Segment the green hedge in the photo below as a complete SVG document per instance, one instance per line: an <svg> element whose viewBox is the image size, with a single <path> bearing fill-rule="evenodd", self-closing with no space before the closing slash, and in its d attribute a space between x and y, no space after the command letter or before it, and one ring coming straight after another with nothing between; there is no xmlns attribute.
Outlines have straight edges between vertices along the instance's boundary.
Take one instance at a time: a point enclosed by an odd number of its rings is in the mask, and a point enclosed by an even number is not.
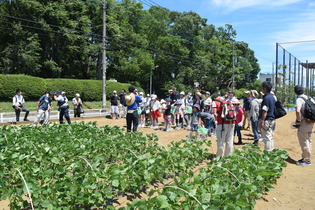
<svg viewBox="0 0 315 210"><path fill-rule="evenodd" d="M98 101L102 100L102 80L87 80L65 79L46 79L24 75L0 75L0 101L10 101L15 94L16 89L20 89L23 91L23 95L26 100L37 100L46 90L54 92L57 90L61 90L66 92L69 99L75 96L76 93L80 93L83 100L88 101ZM127 91L130 84L111 81L106 81L106 95L108 99L115 89L119 93L121 89L126 89ZM144 90L141 88L137 87L140 92Z"/></svg>

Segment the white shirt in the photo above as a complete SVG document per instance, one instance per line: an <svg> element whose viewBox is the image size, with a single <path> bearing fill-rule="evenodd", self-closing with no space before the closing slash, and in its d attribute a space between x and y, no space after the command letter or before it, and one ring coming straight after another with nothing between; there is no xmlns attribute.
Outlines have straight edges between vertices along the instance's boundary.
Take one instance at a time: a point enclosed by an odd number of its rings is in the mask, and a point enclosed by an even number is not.
<svg viewBox="0 0 315 210"><path fill-rule="evenodd" d="M21 106L24 102L25 104L25 101L22 95L15 95L13 98L13 107L14 105L17 106Z"/></svg>
<svg viewBox="0 0 315 210"><path fill-rule="evenodd" d="M76 99L78 98L73 98L72 101L72 103L78 105L78 103L82 104L82 102L81 98Z"/></svg>
<svg viewBox="0 0 315 210"><path fill-rule="evenodd" d="M152 110L155 111L159 109L160 109L160 102L158 101L154 101L156 102L153 102L152 106Z"/></svg>

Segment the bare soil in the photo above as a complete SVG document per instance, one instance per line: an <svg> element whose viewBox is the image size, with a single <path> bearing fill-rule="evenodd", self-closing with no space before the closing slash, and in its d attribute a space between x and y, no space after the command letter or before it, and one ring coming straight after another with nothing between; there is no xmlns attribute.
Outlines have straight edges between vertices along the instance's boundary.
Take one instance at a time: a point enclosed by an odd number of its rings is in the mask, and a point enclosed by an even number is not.
<svg viewBox="0 0 315 210"><path fill-rule="evenodd" d="M274 191L268 192L264 195L261 195L262 199L257 201L255 208L257 210L274 209L281 210L296 209L311 210L315 209L315 199L312 198L315 193L315 181L314 179L315 169L314 165L308 166L298 166L294 163L301 158L301 150L297 138L296 130L290 128L290 124L295 120L295 112L289 112L288 115L278 120L275 133L275 147L283 149L289 153L289 157L287 160L287 166L284 170L282 176L274 187ZM166 132L162 130L162 126L160 126L160 130L154 130L147 127L145 128L139 128L138 130L144 134L149 134L154 132L158 135L160 144L166 146L172 141L177 141L185 138L188 134L188 130L175 130L171 132ZM85 119L80 119L77 121L97 121L99 126L106 125L112 126L116 125L121 127L125 126L125 119L114 120L103 118L87 118ZM252 143L253 138L250 131L242 131L243 135L243 141L246 143ZM216 143L215 138L209 138L212 142L212 146L209 148L211 153L215 154L216 150ZM0 209L8 209L8 201L0 201ZM262 142L260 146L263 147Z"/></svg>

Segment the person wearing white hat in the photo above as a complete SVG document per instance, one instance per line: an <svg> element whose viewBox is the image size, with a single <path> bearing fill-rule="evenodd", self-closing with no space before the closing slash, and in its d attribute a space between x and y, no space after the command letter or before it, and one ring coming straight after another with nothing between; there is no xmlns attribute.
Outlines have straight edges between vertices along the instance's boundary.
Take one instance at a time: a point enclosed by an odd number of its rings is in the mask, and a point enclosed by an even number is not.
<svg viewBox="0 0 315 210"><path fill-rule="evenodd" d="M204 101L203 100L204 105L203 103L203 109L204 109L203 111L207 113L210 113L212 104L212 100L211 97L210 92L207 91L205 95L206 95L206 97Z"/></svg>
<svg viewBox="0 0 315 210"><path fill-rule="evenodd" d="M135 87L133 86L129 86L128 91L129 89L129 95L128 93L125 97L125 102L124 106L127 106L127 114L126 118L127 128L127 132L131 132L131 131L135 132L137 131L138 123L138 114L137 109L139 105L142 101L140 97L139 96L135 94Z"/></svg>
<svg viewBox="0 0 315 210"><path fill-rule="evenodd" d="M80 99L80 94L78 93L77 92L75 96L72 100L72 102L74 106L74 118L79 117L80 117L80 114L83 113L82 102L81 97Z"/></svg>
<svg viewBox="0 0 315 210"><path fill-rule="evenodd" d="M63 124L63 118L65 117L69 125L71 122L69 114L69 109L68 100L66 96L66 92L56 91L56 95L54 97L55 100L59 102L58 103L59 109L58 108L59 114L59 120L60 124Z"/></svg>
<svg viewBox="0 0 315 210"><path fill-rule="evenodd" d="M244 111L240 104L239 100L236 99L232 101L232 103L235 109L236 113L236 117L234 133L234 138L236 134L238 137L238 142L233 144L240 145L242 145L243 144L242 139L241 129L243 125L244 115Z"/></svg>
<svg viewBox="0 0 315 210"><path fill-rule="evenodd" d="M112 119L118 119L119 111L118 107L119 95L118 97L117 92L118 91L114 90L111 97L110 98L111 115Z"/></svg>
<svg viewBox="0 0 315 210"><path fill-rule="evenodd" d="M153 101L151 109L152 122L152 126L151 128L155 129L159 129L159 125L158 118L162 116L159 110L160 110L161 106L159 101L158 100L156 95L153 95L152 98L152 103Z"/></svg>

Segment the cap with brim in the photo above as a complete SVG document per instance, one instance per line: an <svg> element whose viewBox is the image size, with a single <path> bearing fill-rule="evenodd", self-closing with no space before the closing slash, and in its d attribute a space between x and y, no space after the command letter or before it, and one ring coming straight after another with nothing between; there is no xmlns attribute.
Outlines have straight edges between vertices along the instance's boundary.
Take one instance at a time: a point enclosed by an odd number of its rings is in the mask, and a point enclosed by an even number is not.
<svg viewBox="0 0 315 210"><path fill-rule="evenodd" d="M62 91L58 90L54 93L57 94L61 94L61 92Z"/></svg>
<svg viewBox="0 0 315 210"><path fill-rule="evenodd" d="M185 92L181 91L183 92L180 92L180 95L185 95Z"/></svg>
<svg viewBox="0 0 315 210"><path fill-rule="evenodd" d="M209 93L207 90L206 95L210 95L210 91Z"/></svg>
<svg viewBox="0 0 315 210"><path fill-rule="evenodd" d="M157 96L156 95L152 95L151 98L153 99L157 99Z"/></svg>
<svg viewBox="0 0 315 210"><path fill-rule="evenodd" d="M240 101L238 100L232 100L232 104L240 104Z"/></svg>
<svg viewBox="0 0 315 210"><path fill-rule="evenodd" d="M247 94L249 94L251 92L249 91L243 91Z"/></svg>
<svg viewBox="0 0 315 210"><path fill-rule="evenodd" d="M166 102L163 98L160 102L161 103L165 103Z"/></svg>
<svg viewBox="0 0 315 210"><path fill-rule="evenodd" d="M60 93L63 95L67 93L65 92Z"/></svg>
<svg viewBox="0 0 315 210"><path fill-rule="evenodd" d="M166 98L165 100L166 102L170 102L172 100L170 98Z"/></svg>
<svg viewBox="0 0 315 210"><path fill-rule="evenodd" d="M126 105L129 106L133 105L135 101L135 95L132 93L128 94L125 96Z"/></svg>
<svg viewBox="0 0 315 210"><path fill-rule="evenodd" d="M233 91L228 91L229 94L235 94L235 92Z"/></svg>

